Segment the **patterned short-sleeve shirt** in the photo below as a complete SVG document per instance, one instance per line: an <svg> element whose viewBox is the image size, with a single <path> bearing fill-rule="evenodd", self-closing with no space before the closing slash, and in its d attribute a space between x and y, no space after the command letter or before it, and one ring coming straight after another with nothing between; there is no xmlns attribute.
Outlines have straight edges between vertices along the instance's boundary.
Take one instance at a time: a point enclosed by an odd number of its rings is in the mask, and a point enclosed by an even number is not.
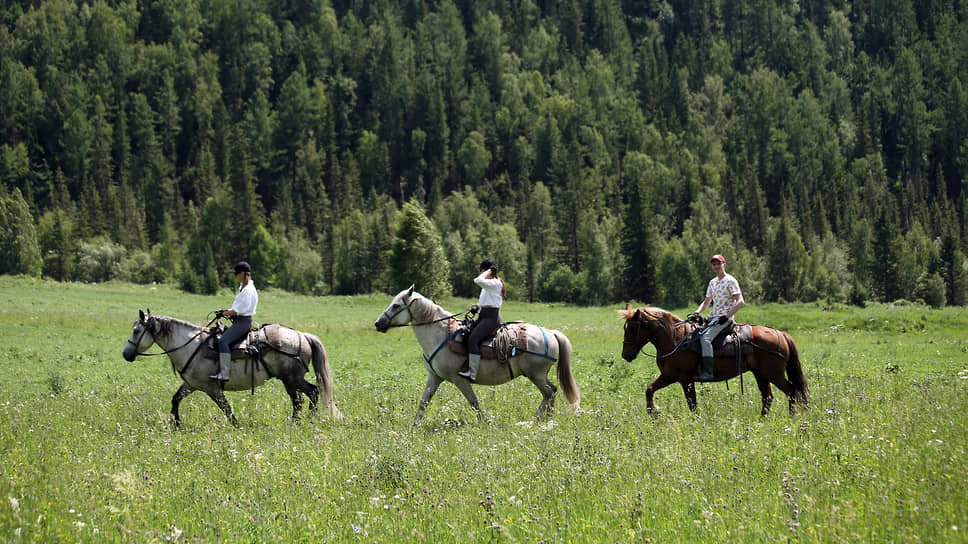
<svg viewBox="0 0 968 544"><path fill-rule="evenodd" d="M723 278L714 277L709 283L706 292L706 297L712 297L711 309L709 315L710 318L727 315L733 303L733 297L741 293L739 285L736 279L729 274L725 274Z"/></svg>

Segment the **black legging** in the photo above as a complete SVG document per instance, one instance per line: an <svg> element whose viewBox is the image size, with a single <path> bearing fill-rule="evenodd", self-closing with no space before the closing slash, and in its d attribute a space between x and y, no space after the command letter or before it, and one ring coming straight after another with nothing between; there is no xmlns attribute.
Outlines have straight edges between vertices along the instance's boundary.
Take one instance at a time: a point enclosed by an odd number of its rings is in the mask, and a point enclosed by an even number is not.
<svg viewBox="0 0 968 544"><path fill-rule="evenodd" d="M218 349L220 353L231 353L231 348L245 338L251 328L252 320L252 316L237 316L234 320L232 325L222 334L218 342Z"/></svg>
<svg viewBox="0 0 968 544"><path fill-rule="evenodd" d="M491 336L501 323L500 308L482 308L478 318L472 328L468 341L468 353L480 355L480 343L488 337Z"/></svg>

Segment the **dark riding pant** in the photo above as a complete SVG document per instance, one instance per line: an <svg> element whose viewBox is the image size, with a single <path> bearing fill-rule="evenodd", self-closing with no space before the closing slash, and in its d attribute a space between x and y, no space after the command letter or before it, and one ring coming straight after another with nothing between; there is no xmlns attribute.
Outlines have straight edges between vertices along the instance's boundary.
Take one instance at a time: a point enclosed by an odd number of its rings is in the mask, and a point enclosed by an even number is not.
<svg viewBox="0 0 968 544"><path fill-rule="evenodd" d="M231 353L231 348L245 338L252 326L252 316L237 316L234 320L232 325L220 336L218 343L218 349L219 353Z"/></svg>
<svg viewBox="0 0 968 544"><path fill-rule="evenodd" d="M473 326L468 339L468 354L480 355L480 343L493 334L501 324L500 308L482 308L478 318Z"/></svg>

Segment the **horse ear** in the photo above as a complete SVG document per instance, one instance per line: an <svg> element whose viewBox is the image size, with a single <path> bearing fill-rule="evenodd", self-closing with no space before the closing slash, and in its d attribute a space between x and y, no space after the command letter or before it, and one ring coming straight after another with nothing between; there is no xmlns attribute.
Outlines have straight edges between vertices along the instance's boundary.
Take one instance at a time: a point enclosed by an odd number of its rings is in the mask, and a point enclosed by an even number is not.
<svg viewBox="0 0 968 544"><path fill-rule="evenodd" d="M630 303L627 303L626 306L626 312L631 311L631 307Z"/></svg>
<svg viewBox="0 0 968 544"><path fill-rule="evenodd" d="M408 290L408 297L412 295L415 287L415 284L411 284L411 285Z"/></svg>
<svg viewBox="0 0 968 544"><path fill-rule="evenodd" d="M143 323L145 320L145 312L139 309L139 321Z"/></svg>

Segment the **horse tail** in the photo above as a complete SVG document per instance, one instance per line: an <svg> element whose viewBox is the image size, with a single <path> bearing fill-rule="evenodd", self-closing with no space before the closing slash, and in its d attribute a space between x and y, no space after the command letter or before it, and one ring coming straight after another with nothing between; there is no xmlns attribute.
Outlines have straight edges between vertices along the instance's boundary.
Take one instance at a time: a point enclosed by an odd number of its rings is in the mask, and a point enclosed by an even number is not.
<svg viewBox="0 0 968 544"><path fill-rule="evenodd" d="M330 367L326 350L321 341L313 334L303 333L312 350L312 362L317 379L317 383L321 391L323 405L334 419L342 419L343 417L334 401L334 386Z"/></svg>
<svg viewBox="0 0 968 544"><path fill-rule="evenodd" d="M563 389L571 411L576 412L580 409L580 392L573 375L571 366L572 346L567 337L559 331L553 331L559 346L558 354L557 371L558 380Z"/></svg>
<svg viewBox="0 0 968 544"><path fill-rule="evenodd" d="M809 405L809 392L805 375L800 360L798 350L791 336L785 332L781 332L789 348L789 355L787 361L786 372L793 389L792 399L806 407Z"/></svg>

